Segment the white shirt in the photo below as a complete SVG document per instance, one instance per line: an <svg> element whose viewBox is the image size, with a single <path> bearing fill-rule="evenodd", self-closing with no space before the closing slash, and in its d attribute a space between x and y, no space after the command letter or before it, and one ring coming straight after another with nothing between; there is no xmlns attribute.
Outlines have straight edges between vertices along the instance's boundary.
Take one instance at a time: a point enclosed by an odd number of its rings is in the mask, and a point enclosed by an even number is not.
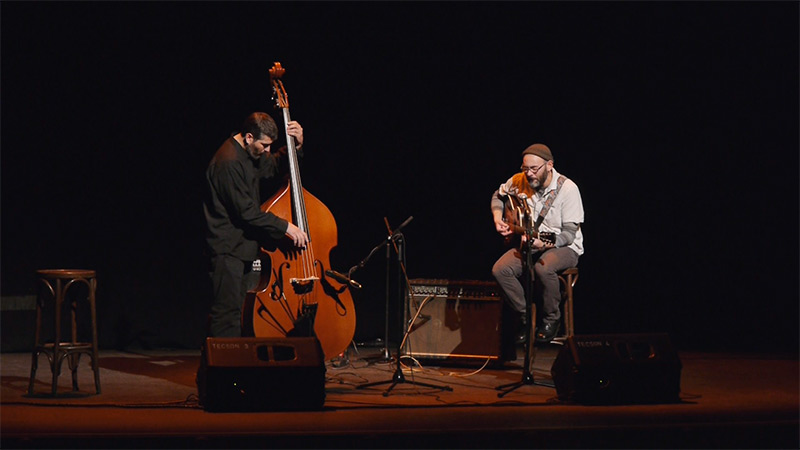
<svg viewBox="0 0 800 450"><path fill-rule="evenodd" d="M567 178L564 182L558 194L539 228L539 231L553 232L557 235L561 233L563 223L570 222L579 224L574 240L568 247L575 251L579 256L584 253L582 232L580 226L584 220L584 213L581 196L577 185L571 180ZM560 174L553 168L551 182L542 192L537 190L535 194L527 199L528 205L532 212L534 222L538 217L549 195L554 195L558 187L558 179ZM510 195L513 185L512 177L498 188L498 194L502 196Z"/></svg>

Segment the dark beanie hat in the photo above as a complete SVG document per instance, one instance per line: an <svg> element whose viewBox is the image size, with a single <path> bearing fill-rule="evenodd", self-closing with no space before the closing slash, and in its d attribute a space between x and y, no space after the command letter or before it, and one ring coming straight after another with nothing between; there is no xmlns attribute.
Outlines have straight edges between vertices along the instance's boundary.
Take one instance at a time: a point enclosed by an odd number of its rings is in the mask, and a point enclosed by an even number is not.
<svg viewBox="0 0 800 450"><path fill-rule="evenodd" d="M537 143L530 146L523 151L522 154L523 157L529 154L538 156L547 161L553 160L552 154L549 148L545 144Z"/></svg>

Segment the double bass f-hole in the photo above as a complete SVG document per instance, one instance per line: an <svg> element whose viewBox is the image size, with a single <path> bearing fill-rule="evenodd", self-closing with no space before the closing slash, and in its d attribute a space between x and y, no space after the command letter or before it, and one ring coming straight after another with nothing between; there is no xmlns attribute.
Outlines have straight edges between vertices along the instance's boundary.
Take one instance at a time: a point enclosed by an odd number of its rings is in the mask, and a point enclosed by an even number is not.
<svg viewBox="0 0 800 450"><path fill-rule="evenodd" d="M289 263L285 263L280 266L277 270L273 270L272 278L274 281L271 286L271 292L269 295L272 301L280 301L285 298L284 294L283 281L283 277L281 276L282 268Z"/></svg>

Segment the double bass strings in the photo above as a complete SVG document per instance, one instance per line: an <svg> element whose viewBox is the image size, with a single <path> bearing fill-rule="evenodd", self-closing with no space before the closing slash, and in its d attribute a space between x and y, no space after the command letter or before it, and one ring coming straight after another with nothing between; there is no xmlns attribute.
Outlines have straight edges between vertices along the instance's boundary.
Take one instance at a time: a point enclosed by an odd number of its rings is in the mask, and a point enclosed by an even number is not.
<svg viewBox="0 0 800 450"><path fill-rule="evenodd" d="M310 229L308 223L303 191L299 175L299 164L297 158L297 153L293 139L288 132L288 125L291 120L288 108L283 108L284 128L290 160L290 170L293 175L291 178L294 182L291 187L293 196L295 200L294 204L297 205L296 218L297 226L308 235L308 243L306 247L298 251L300 256L302 273L298 274L298 278L302 280L305 287L319 281L320 277L317 272L316 263ZM316 289L313 288L301 295L302 301L298 304L298 308L302 308L311 304L317 304Z"/></svg>

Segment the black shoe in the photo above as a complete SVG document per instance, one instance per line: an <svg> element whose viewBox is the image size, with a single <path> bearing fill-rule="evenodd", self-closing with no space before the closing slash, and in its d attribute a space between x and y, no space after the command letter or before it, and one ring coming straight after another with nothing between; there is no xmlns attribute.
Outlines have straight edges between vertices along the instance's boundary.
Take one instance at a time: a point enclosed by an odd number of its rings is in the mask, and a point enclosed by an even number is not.
<svg viewBox="0 0 800 450"><path fill-rule="evenodd" d="M523 326L516 335L515 338L515 343L518 344L523 344L527 343L527 336L526 331Z"/></svg>
<svg viewBox="0 0 800 450"><path fill-rule="evenodd" d="M517 322L516 328L517 330L515 334L515 344L522 344L527 343L527 326L526 319L524 313L518 317Z"/></svg>
<svg viewBox="0 0 800 450"><path fill-rule="evenodd" d="M551 324L549 323L537 328L535 341L538 343L547 343L553 340L558 332L560 324L559 321Z"/></svg>

